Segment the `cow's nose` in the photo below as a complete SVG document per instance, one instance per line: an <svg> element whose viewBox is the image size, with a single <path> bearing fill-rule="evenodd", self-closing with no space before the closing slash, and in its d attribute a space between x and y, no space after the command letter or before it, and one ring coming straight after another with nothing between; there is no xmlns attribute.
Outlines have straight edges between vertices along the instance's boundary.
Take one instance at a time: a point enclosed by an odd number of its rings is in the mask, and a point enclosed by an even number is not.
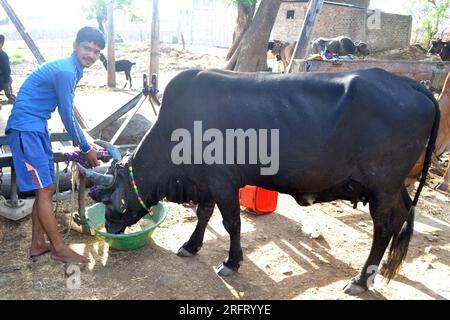
<svg viewBox="0 0 450 320"><path fill-rule="evenodd" d="M114 234L118 234L123 233L126 227L120 224L111 222L107 220L105 222L105 227L108 233Z"/></svg>

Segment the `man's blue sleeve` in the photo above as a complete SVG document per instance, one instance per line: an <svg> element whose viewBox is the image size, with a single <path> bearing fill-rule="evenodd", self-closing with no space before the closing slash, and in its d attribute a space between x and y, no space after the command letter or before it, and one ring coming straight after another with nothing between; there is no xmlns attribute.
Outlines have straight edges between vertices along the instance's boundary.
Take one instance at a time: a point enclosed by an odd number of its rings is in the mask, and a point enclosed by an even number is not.
<svg viewBox="0 0 450 320"><path fill-rule="evenodd" d="M55 76L55 85L58 101L58 110L63 123L67 131L75 142L75 144L79 146L83 152L88 152L92 147L88 144L75 116L73 110L73 100L76 83L75 77L73 73L65 71L60 71Z"/></svg>

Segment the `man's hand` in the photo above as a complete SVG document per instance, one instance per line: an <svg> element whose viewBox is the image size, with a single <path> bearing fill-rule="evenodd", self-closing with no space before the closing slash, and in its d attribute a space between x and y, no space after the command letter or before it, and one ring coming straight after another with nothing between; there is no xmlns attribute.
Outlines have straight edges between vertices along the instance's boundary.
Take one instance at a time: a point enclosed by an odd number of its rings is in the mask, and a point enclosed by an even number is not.
<svg viewBox="0 0 450 320"><path fill-rule="evenodd" d="M88 152L84 154L85 160L86 163L88 167L95 167L99 165L100 164L97 158L97 150L94 148L90 148L92 149Z"/></svg>

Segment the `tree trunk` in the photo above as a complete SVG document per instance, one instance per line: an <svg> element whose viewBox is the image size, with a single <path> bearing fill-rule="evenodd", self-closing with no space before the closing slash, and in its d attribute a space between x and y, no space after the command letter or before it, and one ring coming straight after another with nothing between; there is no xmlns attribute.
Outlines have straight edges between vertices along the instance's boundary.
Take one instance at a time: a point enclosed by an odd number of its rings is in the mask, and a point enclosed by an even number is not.
<svg viewBox="0 0 450 320"><path fill-rule="evenodd" d="M116 88L116 78L115 57L114 34L114 21L113 17L114 7L114 0L109 0L107 7L107 45L108 43L107 50L107 65L108 87Z"/></svg>
<svg viewBox="0 0 450 320"><path fill-rule="evenodd" d="M281 0L262 0L260 5L252 22L244 34L240 42L232 56L226 64L225 69L246 72L265 71L267 68L267 44L281 4Z"/></svg>
<svg viewBox="0 0 450 320"><path fill-rule="evenodd" d="M160 46L160 28L159 5L159 0L153 0L152 13L151 37L150 67L149 69L150 78L154 75L159 75L159 68ZM157 87L157 82L156 85Z"/></svg>
<svg viewBox="0 0 450 320"><path fill-rule="evenodd" d="M229 50L227 54L226 60L228 60L232 57L242 38L245 32L248 28L253 18L256 6L256 4L250 5L244 5L238 4L238 17L236 23L237 23L233 34L233 43Z"/></svg>
<svg viewBox="0 0 450 320"><path fill-rule="evenodd" d="M105 21L105 17L101 16L97 16L96 18L98 25L99 30L106 36L106 34L103 24Z"/></svg>

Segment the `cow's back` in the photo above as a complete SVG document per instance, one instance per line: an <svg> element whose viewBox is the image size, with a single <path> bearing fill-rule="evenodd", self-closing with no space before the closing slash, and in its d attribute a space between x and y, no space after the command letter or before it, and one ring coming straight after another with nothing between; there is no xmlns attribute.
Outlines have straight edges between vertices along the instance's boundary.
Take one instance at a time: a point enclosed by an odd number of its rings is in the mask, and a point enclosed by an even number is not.
<svg viewBox="0 0 450 320"><path fill-rule="evenodd" d="M160 119L166 119L164 124L167 137L177 128L184 128L193 133L194 121L201 121L203 130L214 128L224 132L228 129L279 129L280 170L274 177L265 177L258 174L259 166L242 166L243 174L248 183L271 186L276 189L278 183L297 187L299 183L313 187L315 183L322 186L347 178L352 174L359 179L365 179L364 175L385 170L387 174L396 174L395 179L402 181L426 144L433 124L435 112L433 101L422 92L419 84L411 79L392 74L380 69L371 69L344 73L324 73L279 75L260 73L240 73L217 70L194 72L184 76L183 91L177 90L180 80L176 78L166 89ZM392 162L401 167L391 171ZM378 179L371 178L371 182L378 183ZM175 96L175 92L182 93Z"/></svg>

